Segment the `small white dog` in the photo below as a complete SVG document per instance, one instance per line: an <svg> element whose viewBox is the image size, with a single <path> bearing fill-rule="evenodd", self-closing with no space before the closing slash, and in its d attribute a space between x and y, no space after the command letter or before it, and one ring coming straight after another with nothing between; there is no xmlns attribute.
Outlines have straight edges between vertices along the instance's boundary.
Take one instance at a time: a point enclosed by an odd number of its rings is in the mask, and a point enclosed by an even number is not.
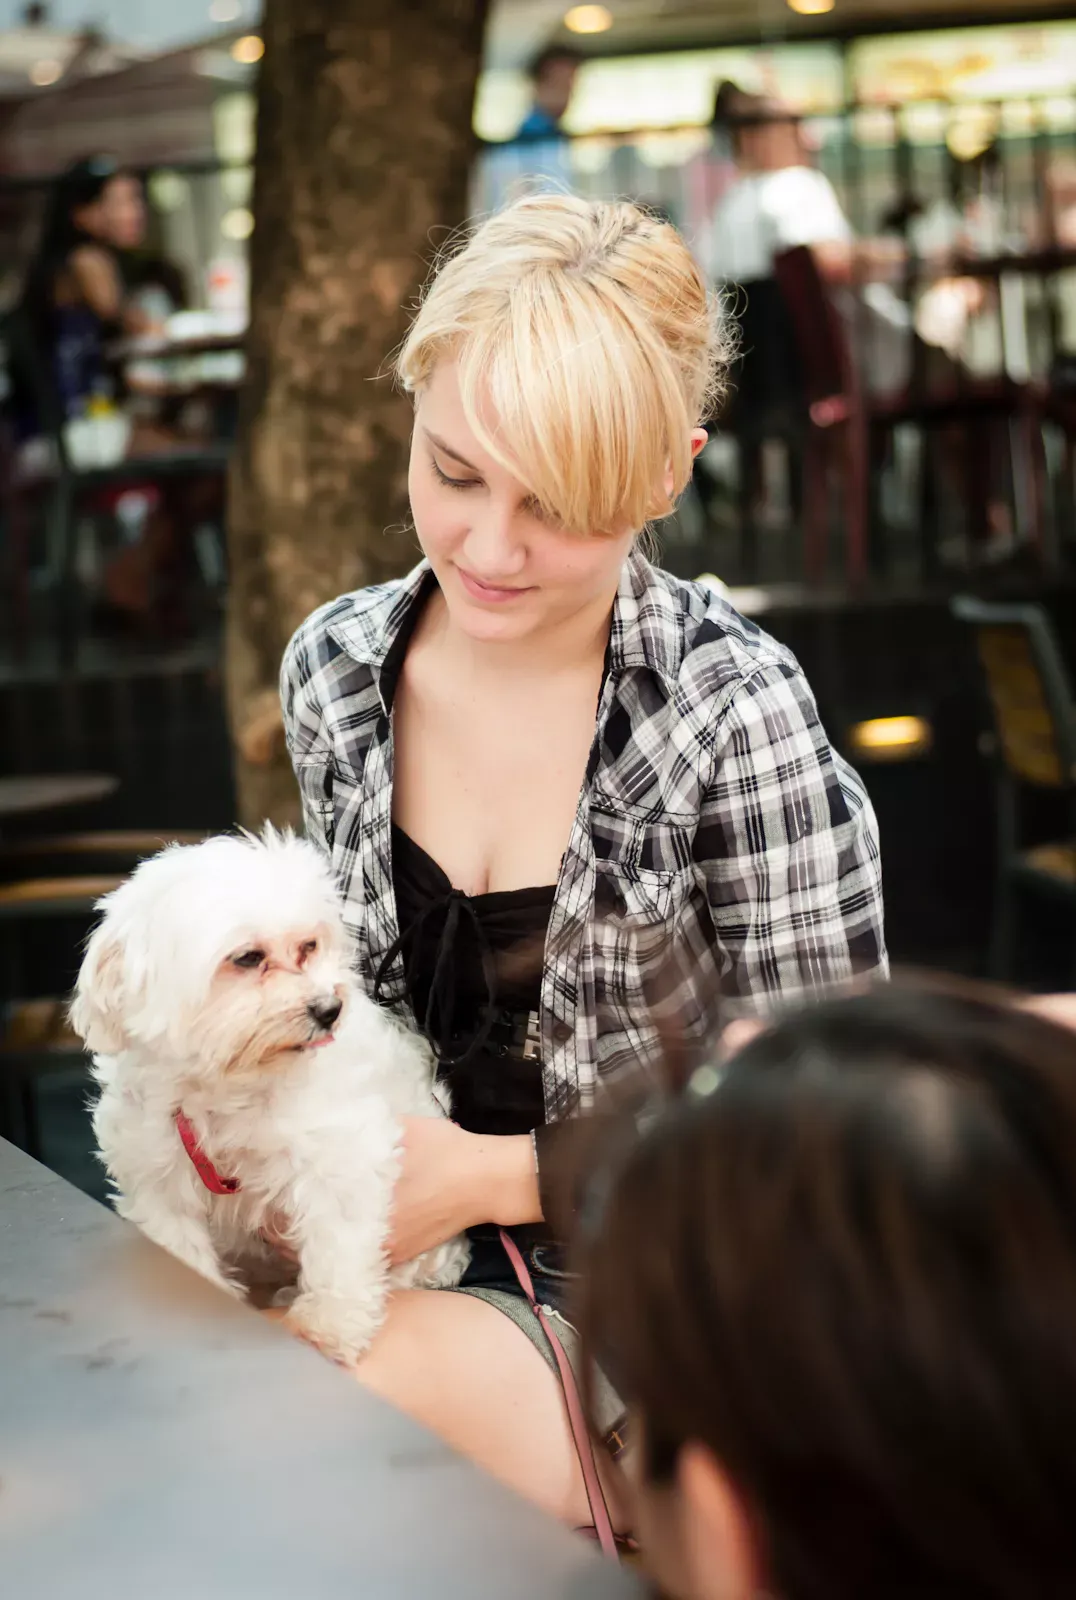
<svg viewBox="0 0 1076 1600"><path fill-rule="evenodd" d="M116 1188L116 1208L156 1242L218 1284L242 1295L236 1264L270 1257L261 1231L279 1215L290 1221L287 1243L298 1258L299 1278L287 1321L329 1354L350 1361L365 1351L383 1320L388 1293L394 1287L446 1287L457 1283L469 1259L465 1240L455 1239L394 1270L385 1256L392 1198L399 1167L400 1115L441 1116L449 1110L426 1047L357 990L350 966L350 947L328 866L310 844L267 827L262 837L226 836L161 851L99 905L104 915L87 948L71 1010L72 1023L94 1056L94 1074L102 1089L93 1120L103 1160Z"/></svg>

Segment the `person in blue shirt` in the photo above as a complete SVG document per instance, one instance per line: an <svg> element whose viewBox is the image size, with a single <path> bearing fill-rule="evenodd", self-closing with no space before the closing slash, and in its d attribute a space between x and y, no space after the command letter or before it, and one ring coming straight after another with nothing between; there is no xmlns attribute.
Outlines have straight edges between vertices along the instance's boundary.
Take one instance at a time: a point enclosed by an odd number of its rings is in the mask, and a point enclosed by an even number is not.
<svg viewBox="0 0 1076 1600"><path fill-rule="evenodd" d="M531 62L527 72L533 87L533 104L516 133L517 141L538 141L559 138L562 133L562 121L569 107L578 71L583 59L582 54L569 46L549 45L542 49Z"/></svg>
<svg viewBox="0 0 1076 1600"><path fill-rule="evenodd" d="M524 192L569 192L572 187L570 139L562 128L583 56L570 46L548 45L533 58L527 70L534 89L531 108L510 140L489 147L482 170L482 189L478 209L493 212Z"/></svg>

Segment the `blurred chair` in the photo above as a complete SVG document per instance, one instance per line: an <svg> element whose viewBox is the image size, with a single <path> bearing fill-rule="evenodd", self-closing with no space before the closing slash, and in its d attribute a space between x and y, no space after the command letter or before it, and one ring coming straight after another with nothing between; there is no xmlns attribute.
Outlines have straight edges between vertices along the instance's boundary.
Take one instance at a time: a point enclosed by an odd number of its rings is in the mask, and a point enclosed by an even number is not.
<svg viewBox="0 0 1076 1600"><path fill-rule="evenodd" d="M31 878L0 884L0 950L3 960L3 1007L0 1016L0 1135L11 1139L36 1158L41 1159L42 1145L37 1093L42 1077L61 1071L85 1072L86 1061L81 1044L65 1025L65 997L24 997L22 946L30 923L58 919L72 924L72 949L76 951L92 923L97 900L123 883L122 874L95 874L49 878Z"/></svg>
<svg viewBox="0 0 1076 1600"><path fill-rule="evenodd" d="M127 875L142 861L170 844L197 844L207 836L203 830L105 830L37 835L0 842L0 885L15 878L61 878L66 874Z"/></svg>
<svg viewBox="0 0 1076 1600"><path fill-rule="evenodd" d="M786 302L797 341L805 385L808 420L804 467L804 523L805 563L809 579L817 579L825 570L830 523L830 478L834 464L838 465L846 526L846 576L851 583L861 583L871 565L880 566L879 552L871 550L871 536L880 524L878 494L885 449L894 428L902 423L920 427L924 435L924 457L921 475L923 566L928 571L936 564L937 518L930 515L932 491L930 433L947 423L966 427L997 419L1023 423L1032 487L1032 537L1041 550L1041 437L1040 420L1028 391L1010 381L965 378L941 391L918 393L918 384L892 395L872 395L863 383L842 316L829 292L813 250L801 245L775 257L775 277ZM966 490L970 506L981 496L982 463L966 445Z"/></svg>
<svg viewBox="0 0 1076 1600"><path fill-rule="evenodd" d="M1065 365L1066 382L1058 382L1059 373L1052 375L1044 402L1044 419L1059 431L1061 442L1061 458L1056 497L1055 512L1061 561L1076 553L1076 362L1071 357Z"/></svg>
<svg viewBox="0 0 1076 1600"><path fill-rule="evenodd" d="M119 886L139 862L171 843L196 844L206 836L201 832L118 830L40 836L8 841L0 847L0 955L3 961L0 1018L0 1134L10 1138L37 1159L43 1154L37 1091L44 1078L64 1073L85 1074L86 1062L82 1046L66 1024L66 996L27 997L24 945L29 924L47 921L69 925L71 937L62 942L76 953L94 921L96 901Z"/></svg>
<svg viewBox="0 0 1076 1600"><path fill-rule="evenodd" d="M718 421L722 432L736 439L739 457L738 500L741 581L750 582L758 579L756 501L763 487L763 445L772 440L782 441L788 451L790 487L793 515L800 513L803 439L807 423L799 348L785 299L774 279L762 279L728 288L725 299L738 324L738 335L728 379L728 396Z"/></svg>
<svg viewBox="0 0 1076 1600"><path fill-rule="evenodd" d="M1076 701L1069 676L1047 613L1038 605L996 605L958 596L950 603L953 616L972 630L995 729L994 756L997 792L997 887L990 962L995 977L1013 978L1020 896L1041 896L1063 904L1076 916ZM1021 797L1026 788L1056 793L1066 812L1065 835L1060 840L1029 846L1021 841Z"/></svg>
<svg viewBox="0 0 1076 1600"><path fill-rule="evenodd" d="M45 1153L39 1109L39 1091L45 1079L57 1080L61 1075L89 1086L87 1057L81 1042L68 1025L66 1000L42 999L9 1004L4 1008L0 1025L0 1134L40 1161Z"/></svg>

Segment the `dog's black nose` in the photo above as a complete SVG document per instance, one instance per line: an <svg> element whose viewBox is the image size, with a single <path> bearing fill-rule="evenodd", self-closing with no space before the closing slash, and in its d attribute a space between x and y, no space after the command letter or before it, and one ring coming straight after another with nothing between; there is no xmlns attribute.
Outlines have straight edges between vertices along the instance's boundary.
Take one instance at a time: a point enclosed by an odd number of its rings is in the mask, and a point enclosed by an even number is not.
<svg viewBox="0 0 1076 1600"><path fill-rule="evenodd" d="M312 1001L308 1006L309 1013L314 1021L320 1026L329 1030L336 1022L342 1010L342 1001L334 996Z"/></svg>

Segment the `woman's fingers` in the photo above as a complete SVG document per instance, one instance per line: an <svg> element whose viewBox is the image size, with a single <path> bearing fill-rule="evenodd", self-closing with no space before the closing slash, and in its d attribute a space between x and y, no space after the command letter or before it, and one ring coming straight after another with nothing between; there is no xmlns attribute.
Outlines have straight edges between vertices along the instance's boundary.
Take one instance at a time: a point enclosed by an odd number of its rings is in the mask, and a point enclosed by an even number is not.
<svg viewBox="0 0 1076 1600"><path fill-rule="evenodd" d="M731 1057L748 1044L760 1033L764 1030L765 1024L757 1018L740 1018L728 1024L722 1032L720 1041L722 1054L726 1057Z"/></svg>

